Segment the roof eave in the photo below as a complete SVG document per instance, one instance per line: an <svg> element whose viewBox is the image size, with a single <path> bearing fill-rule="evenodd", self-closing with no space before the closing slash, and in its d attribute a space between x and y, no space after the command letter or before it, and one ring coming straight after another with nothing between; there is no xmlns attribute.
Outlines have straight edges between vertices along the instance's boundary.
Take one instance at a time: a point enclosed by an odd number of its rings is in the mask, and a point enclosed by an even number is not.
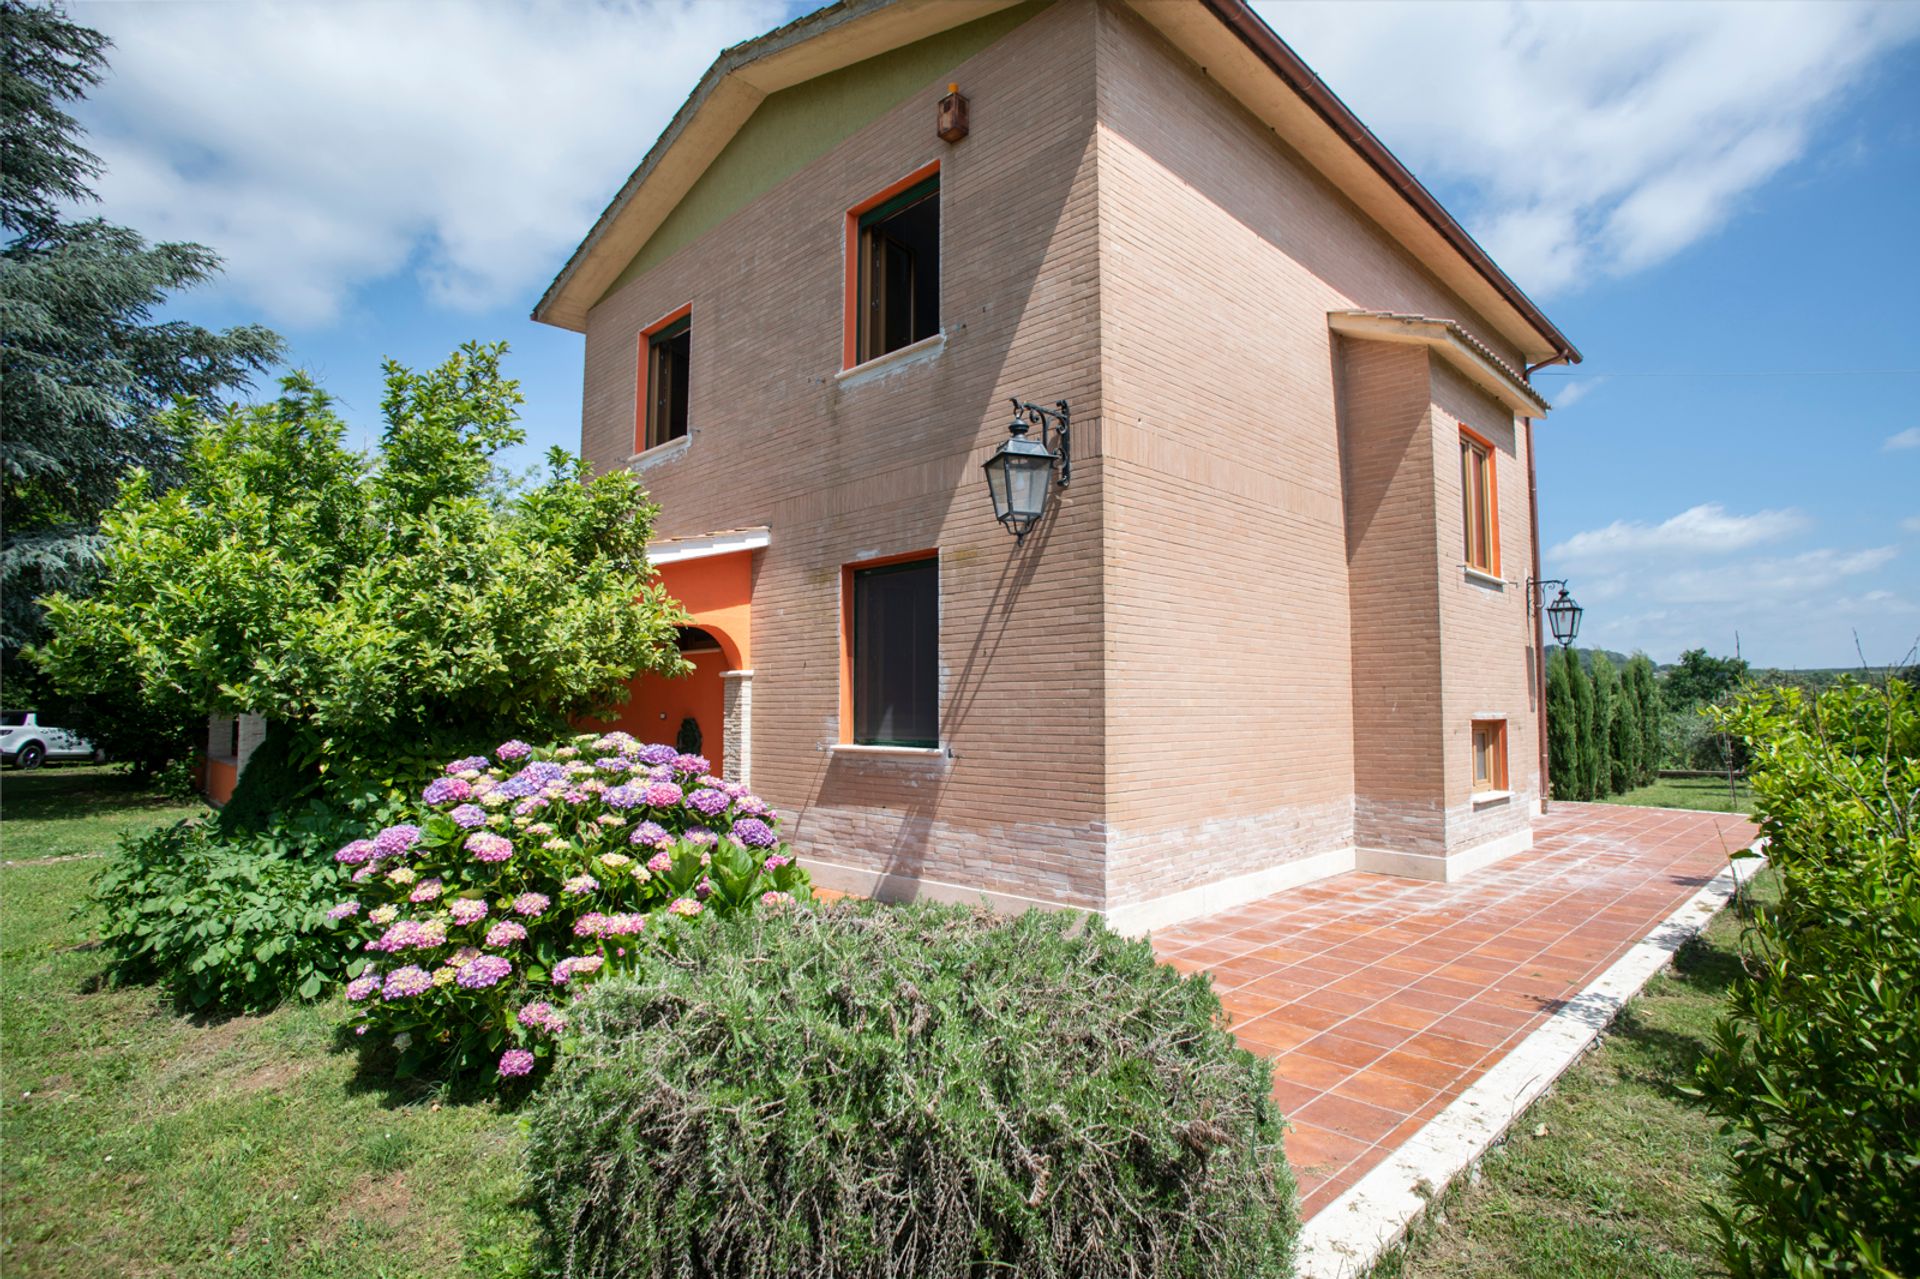
<svg viewBox="0 0 1920 1279"><path fill-rule="evenodd" d="M1328 313L1330 330L1357 339L1423 346L1437 353L1471 382L1518 414L1536 420L1545 418L1552 407L1525 379L1524 374L1508 365L1457 322L1444 318L1353 310Z"/></svg>

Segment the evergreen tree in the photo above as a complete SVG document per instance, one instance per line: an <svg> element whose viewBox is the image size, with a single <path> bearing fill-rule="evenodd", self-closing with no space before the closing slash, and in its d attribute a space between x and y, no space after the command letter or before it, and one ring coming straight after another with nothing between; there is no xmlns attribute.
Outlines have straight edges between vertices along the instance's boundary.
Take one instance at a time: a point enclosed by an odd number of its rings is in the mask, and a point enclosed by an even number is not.
<svg viewBox="0 0 1920 1279"><path fill-rule="evenodd" d="M159 418L176 397L203 398L246 385L252 374L272 366L282 352L280 337L256 325L215 332L180 320L157 322L152 317L174 292L209 280L220 268L216 254L191 242L150 245L135 231L97 219L65 220L65 207L97 198L89 184L100 172L99 160L82 145L80 124L64 109L101 81L108 42L101 34L71 21L57 8L0 0L0 224L10 238L0 252L0 475L6 518L0 545L0 645L9 654L44 634L39 596L56 590L84 595L97 575L100 517L132 470L143 467L157 490L177 480L182 445Z"/></svg>
<svg viewBox="0 0 1920 1279"><path fill-rule="evenodd" d="M1580 756L1578 733L1578 710L1574 690L1572 664L1568 649L1556 648L1549 659L1547 700L1550 791L1554 798L1570 800L1579 798Z"/></svg>
<svg viewBox="0 0 1920 1279"><path fill-rule="evenodd" d="M1648 785L1654 780L1656 770L1661 766L1661 730L1664 711L1652 663L1644 654L1635 654L1627 667L1627 679L1636 703L1640 741L1636 759L1635 785Z"/></svg>
<svg viewBox="0 0 1920 1279"><path fill-rule="evenodd" d="M1593 798L1601 798L1614 793L1617 767L1613 752L1620 709L1620 686L1617 671L1609 657L1603 652L1595 650L1591 656L1594 706L1593 738L1589 748L1593 762Z"/></svg>
<svg viewBox="0 0 1920 1279"><path fill-rule="evenodd" d="M1577 765L1577 790L1574 799L1589 800L1595 798L1598 757L1594 749L1595 721L1593 684L1584 664L1576 651L1568 649L1568 669L1573 688L1576 709Z"/></svg>

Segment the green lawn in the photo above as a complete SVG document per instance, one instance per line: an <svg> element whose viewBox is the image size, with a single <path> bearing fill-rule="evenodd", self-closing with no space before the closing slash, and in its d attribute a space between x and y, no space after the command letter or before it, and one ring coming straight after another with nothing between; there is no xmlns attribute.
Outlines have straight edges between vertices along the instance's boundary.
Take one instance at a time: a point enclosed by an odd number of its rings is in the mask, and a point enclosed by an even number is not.
<svg viewBox="0 0 1920 1279"><path fill-rule="evenodd" d="M1625 1275L1675 1279L1724 1274L1702 1204L1724 1193L1724 1145L1710 1116L1675 1090L1689 1080L1737 969L1738 917L1727 910L1628 1006L1598 1046L1512 1126L1510 1139L1487 1154L1477 1182L1451 1188L1406 1246L1377 1265L1371 1279L1464 1279L1485 1276L1536 1276L1542 1279L1613 1279Z"/></svg>
<svg viewBox="0 0 1920 1279"><path fill-rule="evenodd" d="M1660 778L1647 786L1606 798L1604 802L1635 806L1662 807L1704 811L1750 813L1753 796L1744 781L1738 783L1737 798L1730 794L1726 778Z"/></svg>
<svg viewBox="0 0 1920 1279"><path fill-rule="evenodd" d="M139 789L110 769L50 768L0 778L0 836L10 863L0 867L0 1134L6 1157L0 1184L0 1253L8 1279L41 1276L375 1277L526 1274L530 1266L533 1221L518 1199L521 1140L514 1117L490 1104L455 1104L426 1090L401 1091L356 1077L355 1055L338 1044L344 1006L338 999L255 1017L204 1019L179 1014L149 988L107 986L102 954L88 947L88 924L70 914L104 862L93 859L22 865L23 860L106 850L118 833L173 821L194 808Z"/></svg>

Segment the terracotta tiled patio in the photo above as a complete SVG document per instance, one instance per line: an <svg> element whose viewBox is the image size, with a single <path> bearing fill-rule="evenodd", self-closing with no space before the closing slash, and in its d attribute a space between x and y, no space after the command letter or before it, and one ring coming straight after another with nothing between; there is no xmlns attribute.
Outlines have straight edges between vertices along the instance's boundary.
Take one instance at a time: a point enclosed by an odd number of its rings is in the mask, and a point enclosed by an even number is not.
<svg viewBox="0 0 1920 1279"><path fill-rule="evenodd" d="M1275 1095L1293 1125L1286 1146L1300 1184L1303 1218L1323 1208L1448 1105L1542 1022L1666 919L1756 837L1755 827L1738 816L1559 802L1537 825L1535 848L1449 885L1352 872L1153 935L1159 956L1184 971L1208 971L1242 1045L1274 1061Z"/></svg>

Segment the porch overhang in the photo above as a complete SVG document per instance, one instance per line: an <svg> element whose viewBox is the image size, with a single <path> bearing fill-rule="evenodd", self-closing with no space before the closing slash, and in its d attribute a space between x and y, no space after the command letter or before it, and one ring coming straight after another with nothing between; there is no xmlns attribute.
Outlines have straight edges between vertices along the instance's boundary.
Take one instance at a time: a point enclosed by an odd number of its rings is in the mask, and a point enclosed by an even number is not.
<svg viewBox="0 0 1920 1279"><path fill-rule="evenodd" d="M765 526L753 526L684 537L657 539L648 544L648 561L655 567L763 548L771 544L771 529Z"/></svg>
<svg viewBox="0 0 1920 1279"><path fill-rule="evenodd" d="M1329 312L1330 330L1355 339L1424 346L1432 350L1479 387L1521 416L1540 420L1550 412L1552 406L1527 383L1525 378L1454 320L1419 315L1359 310Z"/></svg>

